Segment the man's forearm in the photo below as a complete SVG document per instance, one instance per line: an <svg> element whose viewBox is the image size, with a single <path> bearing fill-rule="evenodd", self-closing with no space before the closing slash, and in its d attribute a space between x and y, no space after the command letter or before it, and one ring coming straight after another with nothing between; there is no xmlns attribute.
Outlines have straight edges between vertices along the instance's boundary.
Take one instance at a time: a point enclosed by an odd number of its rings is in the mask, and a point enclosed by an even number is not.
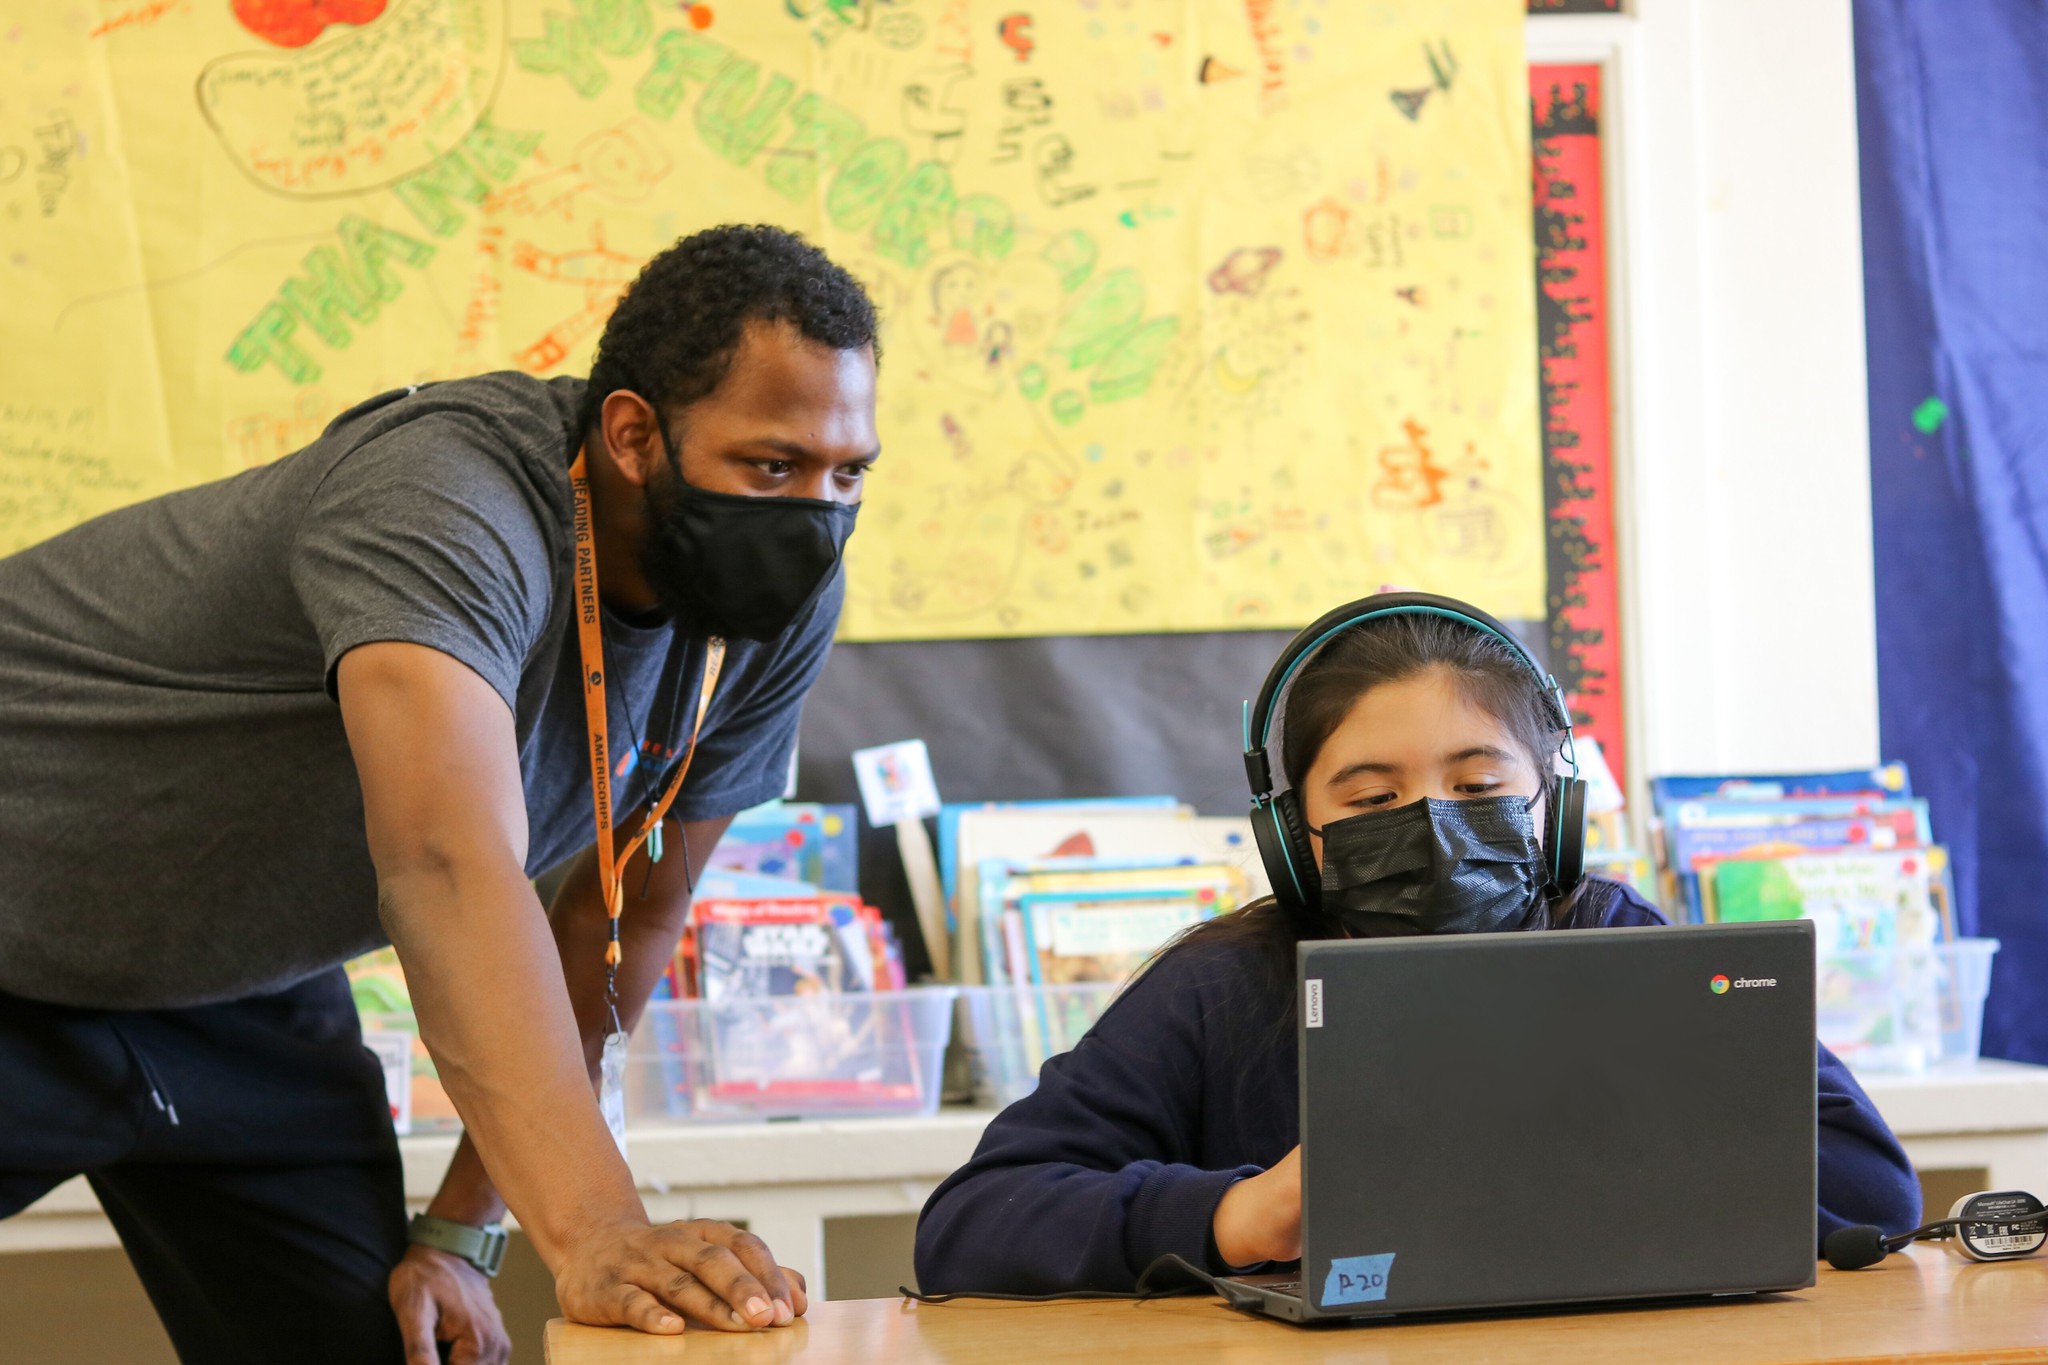
<svg viewBox="0 0 2048 1365"><path fill-rule="evenodd" d="M603 950L608 932L593 852L588 850L575 862L556 894L548 916L590 1078L595 1082L604 1034L608 1031ZM636 1024L660 976L669 963L688 915L688 874L649 878L643 850L628 866L626 907L621 924L622 961L618 975L618 1007L621 1023L629 1029ZM428 1211L438 1216L475 1225L501 1218L505 1206L466 1133ZM716 842L716 832L693 828L677 843L688 849L694 866L702 866ZM625 827L637 828L637 812Z"/></svg>
<svg viewBox="0 0 2048 1365"><path fill-rule="evenodd" d="M557 955L531 887L515 867L443 865L387 877L380 891L385 924L404 964L424 1038L475 1147L451 1169L451 1178L487 1173L551 1267L562 1250L596 1227L645 1220L644 1206L596 1108ZM445 1217L492 1211L497 1197L459 1179L434 1202Z"/></svg>

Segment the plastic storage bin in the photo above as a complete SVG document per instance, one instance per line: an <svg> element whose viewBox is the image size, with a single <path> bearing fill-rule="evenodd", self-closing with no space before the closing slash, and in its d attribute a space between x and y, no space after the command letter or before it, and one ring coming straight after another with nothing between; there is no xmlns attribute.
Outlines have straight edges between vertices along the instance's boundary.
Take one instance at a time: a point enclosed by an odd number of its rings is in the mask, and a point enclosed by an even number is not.
<svg viewBox="0 0 2048 1365"><path fill-rule="evenodd" d="M980 986L960 988L960 1044L976 1103L1004 1106L1034 1091L1040 1068L1048 1058L1073 1047L1121 989L1122 983L1086 983L1051 986Z"/></svg>
<svg viewBox="0 0 2048 1365"><path fill-rule="evenodd" d="M951 1032L956 990L947 986L900 991L741 998L723 1001L656 1001L649 1005L630 1041L625 1073L628 1126L757 1121L782 1118L930 1114L938 1104L944 1055Z"/></svg>
<svg viewBox="0 0 2048 1365"><path fill-rule="evenodd" d="M1852 1067L1868 1071L1920 1071L1936 1065L1967 1065L1979 1056L1983 1010L1998 940L1965 938L1924 948L1882 948L1821 955L1817 966L1818 1030L1820 1040Z"/></svg>

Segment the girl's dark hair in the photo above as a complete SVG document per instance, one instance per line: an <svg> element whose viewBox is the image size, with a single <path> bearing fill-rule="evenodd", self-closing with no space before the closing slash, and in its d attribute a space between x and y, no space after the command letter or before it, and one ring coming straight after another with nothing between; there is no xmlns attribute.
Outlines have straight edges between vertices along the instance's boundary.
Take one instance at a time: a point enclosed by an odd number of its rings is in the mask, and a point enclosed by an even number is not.
<svg viewBox="0 0 2048 1365"><path fill-rule="evenodd" d="M1466 624L1433 615L1404 614L1365 621L1336 635L1302 666L1285 696L1280 765L1289 786L1298 790L1321 749L1360 697L1376 688L1440 668L1465 699L1499 722L1546 781L1564 735L1555 728L1540 685L1526 661L1506 642ZM1336 914L1326 909L1291 911L1267 897L1240 911L1203 922L1182 934L1167 951L1250 953L1259 960L1255 975L1264 1004L1288 1003L1283 1022L1291 1029L1296 945L1305 940L1344 937L1346 932ZM1567 894L1550 887L1544 912L1526 928L1573 928L1582 903L1583 884Z"/></svg>

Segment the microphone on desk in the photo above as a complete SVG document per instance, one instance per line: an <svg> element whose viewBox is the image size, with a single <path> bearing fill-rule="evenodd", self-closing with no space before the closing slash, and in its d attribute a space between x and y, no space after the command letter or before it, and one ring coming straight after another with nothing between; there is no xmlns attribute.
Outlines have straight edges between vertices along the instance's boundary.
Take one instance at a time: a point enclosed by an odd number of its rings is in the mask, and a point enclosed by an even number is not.
<svg viewBox="0 0 2048 1365"><path fill-rule="evenodd" d="M1887 1235L1874 1225L1854 1225L1831 1232L1823 1242L1823 1257L1836 1270L1857 1270L1879 1263L1889 1254L1918 1239L1955 1237L1963 1254L1974 1260L2001 1260L2032 1254L2048 1242L2048 1206L2031 1194L2019 1191L1972 1193L1955 1202L1948 1217L1901 1234Z"/></svg>

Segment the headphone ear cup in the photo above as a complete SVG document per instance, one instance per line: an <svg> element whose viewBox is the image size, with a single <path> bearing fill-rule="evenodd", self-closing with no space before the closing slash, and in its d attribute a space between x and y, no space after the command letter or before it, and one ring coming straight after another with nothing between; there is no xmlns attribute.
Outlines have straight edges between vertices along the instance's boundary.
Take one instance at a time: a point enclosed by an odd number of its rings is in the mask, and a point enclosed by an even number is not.
<svg viewBox="0 0 2048 1365"><path fill-rule="evenodd" d="M1251 816L1254 836L1275 899L1285 910L1296 911L1315 909L1320 903L1321 879L1299 804L1293 791L1286 791L1273 798L1253 801Z"/></svg>
<svg viewBox="0 0 2048 1365"><path fill-rule="evenodd" d="M1550 841L1552 879L1561 892L1570 892L1580 883L1584 872L1587 825L1587 783L1578 777L1560 777L1553 788L1551 805L1554 811Z"/></svg>

